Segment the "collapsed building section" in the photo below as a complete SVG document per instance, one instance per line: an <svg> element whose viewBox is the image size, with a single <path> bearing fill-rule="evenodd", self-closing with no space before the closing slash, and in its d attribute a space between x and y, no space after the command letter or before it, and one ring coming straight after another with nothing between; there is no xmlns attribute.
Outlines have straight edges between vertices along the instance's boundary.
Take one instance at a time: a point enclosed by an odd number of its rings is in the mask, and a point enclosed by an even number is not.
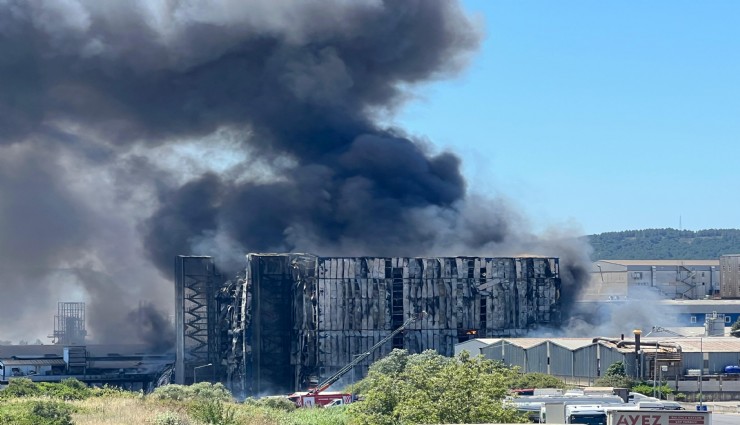
<svg viewBox="0 0 740 425"><path fill-rule="evenodd" d="M307 389L338 370L403 324L406 319L422 311L428 313L370 356L358 368L358 376L363 375L369 365L395 348L404 348L416 353L431 348L445 355L453 355L455 344L471 337L520 336L541 325L557 326L560 322L560 284L558 258L494 258L472 257L419 258L397 257L320 257L308 254L248 254L244 275L215 286L218 276L210 257L178 257L176 264L177 329L178 335L176 379L178 383L192 382L195 369L208 367L209 374L198 372L199 377L210 376L227 384L238 395L257 395Z"/></svg>

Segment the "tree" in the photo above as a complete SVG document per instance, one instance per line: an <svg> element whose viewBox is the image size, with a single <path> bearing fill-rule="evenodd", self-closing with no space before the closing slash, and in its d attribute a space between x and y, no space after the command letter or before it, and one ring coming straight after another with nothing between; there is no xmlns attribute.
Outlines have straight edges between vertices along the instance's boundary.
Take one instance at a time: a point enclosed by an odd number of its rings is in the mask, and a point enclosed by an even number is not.
<svg viewBox="0 0 740 425"><path fill-rule="evenodd" d="M736 337L740 337L740 318L738 318L738 319L731 327L731 335Z"/></svg>
<svg viewBox="0 0 740 425"><path fill-rule="evenodd" d="M636 385L631 388L632 391L648 396L653 396L653 394L659 394L663 397L668 394L671 394L673 390L666 384L662 384L653 388L652 384L646 383L641 383Z"/></svg>
<svg viewBox="0 0 740 425"><path fill-rule="evenodd" d="M558 388L565 389L567 386L564 381L554 376L543 373L526 373L522 374L517 374L509 384L509 388L515 389L516 388Z"/></svg>
<svg viewBox="0 0 740 425"><path fill-rule="evenodd" d="M612 363L607 369L606 376L614 376L625 377L626 375L625 366L623 361L617 361L619 362Z"/></svg>
<svg viewBox="0 0 740 425"><path fill-rule="evenodd" d="M365 398L364 402L350 405L349 410L360 424L387 424L516 422L525 420L515 409L503 405L502 400L507 394L507 386L515 377L516 372L498 363L478 357L470 358L469 353L463 352L456 358L444 357L430 349L420 354L410 355L404 350L394 350L389 356L372 365L367 377L355 386L354 390Z"/></svg>
<svg viewBox="0 0 740 425"><path fill-rule="evenodd" d="M623 362L619 361L612 364L607 368L606 374L595 382L596 385L606 387L627 388L631 388L635 385L635 381L631 378L626 376L625 366Z"/></svg>

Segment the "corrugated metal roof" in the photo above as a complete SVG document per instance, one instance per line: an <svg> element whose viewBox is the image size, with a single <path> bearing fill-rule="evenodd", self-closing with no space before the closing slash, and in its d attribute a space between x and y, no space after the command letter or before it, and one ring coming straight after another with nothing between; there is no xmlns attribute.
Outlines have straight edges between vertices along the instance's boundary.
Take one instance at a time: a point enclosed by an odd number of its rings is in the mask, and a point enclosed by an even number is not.
<svg viewBox="0 0 740 425"><path fill-rule="evenodd" d="M593 344L593 338L554 338L543 337L539 338L505 338L483 339L477 339L474 341L486 341L488 348L492 345L498 345L502 341L507 344L525 349L529 349L548 342L558 345L567 349L573 350ZM475 340L471 340L456 345L458 347L469 342Z"/></svg>
<svg viewBox="0 0 740 425"><path fill-rule="evenodd" d="M674 337L672 338L660 338L656 339L650 338L646 338L646 340L651 341L658 340L656 341L674 342L681 346L682 352L703 352L707 353L716 352L736 352L740 353L740 338L730 337L705 337L701 338L693 337L686 338Z"/></svg>
<svg viewBox="0 0 740 425"><path fill-rule="evenodd" d="M628 266L632 265L639 266L719 266L719 259L715 260L598 260L602 262Z"/></svg>
<svg viewBox="0 0 740 425"><path fill-rule="evenodd" d="M520 348L527 349L531 348L549 341L554 344L556 344L571 350L583 347L593 343L591 338L548 338L545 337L541 338L508 338L496 339L489 345L497 345L502 340L506 343Z"/></svg>
<svg viewBox="0 0 740 425"><path fill-rule="evenodd" d="M497 342L501 340L501 338L480 338L476 340L479 341L480 341L487 345L489 345Z"/></svg>
<svg viewBox="0 0 740 425"><path fill-rule="evenodd" d="M60 357L63 355L63 346L57 345L4 345L0 347L0 359L6 359L14 357L12 356L27 357L43 357L47 355L51 356Z"/></svg>
<svg viewBox="0 0 740 425"><path fill-rule="evenodd" d="M548 338L505 338L502 340L506 343L525 349L533 347L540 344Z"/></svg>
<svg viewBox="0 0 740 425"><path fill-rule="evenodd" d="M476 338L456 344L457 347L461 347L472 346L481 347L489 345L497 342L501 340L500 338Z"/></svg>
<svg viewBox="0 0 740 425"><path fill-rule="evenodd" d="M553 338L549 340L558 345L562 346L571 350L574 350L588 346L593 344L593 338Z"/></svg>
<svg viewBox="0 0 740 425"><path fill-rule="evenodd" d="M643 337L642 341L647 344L644 349L649 350L654 347L654 342L662 342L678 344L684 352L736 352L740 353L740 338L728 337L683 337L672 336L668 337ZM593 338L503 338L494 343L488 345L495 345L502 341L507 344L524 349L529 349L549 341L570 350L576 350L593 344ZM627 340L630 344L617 350L620 352L630 352L634 351L633 340ZM614 344L602 340L600 343L615 349ZM617 341L618 337L613 339Z"/></svg>

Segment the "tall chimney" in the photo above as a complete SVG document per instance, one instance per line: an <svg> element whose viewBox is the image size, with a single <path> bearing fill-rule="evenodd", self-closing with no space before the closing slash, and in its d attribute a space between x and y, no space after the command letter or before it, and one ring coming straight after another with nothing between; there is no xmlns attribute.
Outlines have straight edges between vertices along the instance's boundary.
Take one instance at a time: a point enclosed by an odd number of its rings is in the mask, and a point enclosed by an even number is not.
<svg viewBox="0 0 740 425"><path fill-rule="evenodd" d="M636 329L633 331L635 338L635 353L639 353L641 347L640 344L640 340L642 331L640 329Z"/></svg>

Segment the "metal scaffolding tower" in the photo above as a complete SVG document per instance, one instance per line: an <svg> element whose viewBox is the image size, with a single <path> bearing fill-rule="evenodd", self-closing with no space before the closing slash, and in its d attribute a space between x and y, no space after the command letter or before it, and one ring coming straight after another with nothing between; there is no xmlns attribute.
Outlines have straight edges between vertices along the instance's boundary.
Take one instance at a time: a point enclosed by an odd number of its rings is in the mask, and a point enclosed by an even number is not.
<svg viewBox="0 0 740 425"><path fill-rule="evenodd" d="M210 364L209 369L200 371L198 377L200 381L211 380L216 376L221 365L218 343L217 314L216 295L221 285L221 278L216 270L213 258L206 256L178 256L175 260L175 275L176 353L175 382L179 384L192 383L194 378L194 368Z"/></svg>
<svg viewBox="0 0 740 425"><path fill-rule="evenodd" d="M58 302L58 312L55 318L55 322L53 334L49 337L52 338L54 344L63 345L84 345L86 336L85 321L85 302Z"/></svg>

